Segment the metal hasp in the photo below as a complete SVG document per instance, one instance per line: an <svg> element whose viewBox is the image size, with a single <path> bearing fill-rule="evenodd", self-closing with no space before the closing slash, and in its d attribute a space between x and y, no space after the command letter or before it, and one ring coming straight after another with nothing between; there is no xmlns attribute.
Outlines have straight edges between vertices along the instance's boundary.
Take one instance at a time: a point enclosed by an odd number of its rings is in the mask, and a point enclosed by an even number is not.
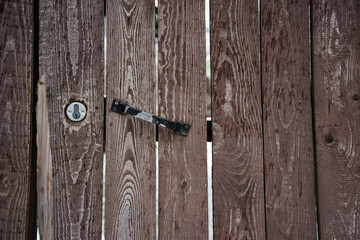
<svg viewBox="0 0 360 240"><path fill-rule="evenodd" d="M114 112L121 114L126 114L158 125L171 129L177 133L184 136L187 136L191 126L191 124L181 121L174 121L148 113L130 106L125 102L120 100L114 99L112 104L111 111Z"/></svg>

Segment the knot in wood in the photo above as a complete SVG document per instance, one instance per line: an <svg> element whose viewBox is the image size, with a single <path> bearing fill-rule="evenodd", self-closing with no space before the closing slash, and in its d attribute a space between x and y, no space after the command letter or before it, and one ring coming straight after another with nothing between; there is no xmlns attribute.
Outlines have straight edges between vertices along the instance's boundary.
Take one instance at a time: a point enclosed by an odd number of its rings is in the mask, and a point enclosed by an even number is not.
<svg viewBox="0 0 360 240"><path fill-rule="evenodd" d="M188 184L186 180L183 180L181 184L181 188L184 189L186 189Z"/></svg>
<svg viewBox="0 0 360 240"><path fill-rule="evenodd" d="M335 140L335 138L331 130L330 131L326 133L324 137L324 142L325 140L326 145L330 146L334 144Z"/></svg>

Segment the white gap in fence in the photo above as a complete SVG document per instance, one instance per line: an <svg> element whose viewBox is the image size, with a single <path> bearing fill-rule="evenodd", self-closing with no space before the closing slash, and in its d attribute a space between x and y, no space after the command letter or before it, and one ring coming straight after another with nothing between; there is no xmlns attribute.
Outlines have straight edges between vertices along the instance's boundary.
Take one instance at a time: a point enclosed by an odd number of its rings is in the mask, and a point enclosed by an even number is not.
<svg viewBox="0 0 360 240"><path fill-rule="evenodd" d="M104 151L103 158L103 178L102 185L103 183L102 190L102 195L103 193L102 200L102 232L101 236L102 240L106 239L105 238L105 196L106 168L106 155L105 148L102 150ZM106 32L106 26L107 20L105 15L104 18L104 103L106 99L106 58L107 54L106 51L107 47ZM104 128L104 133L102 134L106 134L106 128ZM104 126L106 126L106 122L104 120ZM103 110L106 112L106 109ZM107 107L105 106L104 106L105 108Z"/></svg>
<svg viewBox="0 0 360 240"><path fill-rule="evenodd" d="M211 65L210 42L210 0L205 0L205 30L206 36L205 34L206 44L206 77L207 95L206 99L207 103L206 102L207 110L207 116L206 120L211 121L212 112L211 95ZM213 142L207 142L207 168L208 190L208 222L209 240L213 240L213 200L212 169L212 152Z"/></svg>
<svg viewBox="0 0 360 240"><path fill-rule="evenodd" d="M156 142L156 151L155 149L156 155L156 189L155 198L156 224L156 240L160 239L159 238L159 168L158 147L158 142ZM156 27L158 19L158 17L156 14L155 18L154 35L155 35L154 39L155 39L155 86L155 93L156 91L155 98L155 108L157 116L159 114L158 109L159 100L158 81L158 38L156 35ZM158 0L155 0L155 8L158 8Z"/></svg>

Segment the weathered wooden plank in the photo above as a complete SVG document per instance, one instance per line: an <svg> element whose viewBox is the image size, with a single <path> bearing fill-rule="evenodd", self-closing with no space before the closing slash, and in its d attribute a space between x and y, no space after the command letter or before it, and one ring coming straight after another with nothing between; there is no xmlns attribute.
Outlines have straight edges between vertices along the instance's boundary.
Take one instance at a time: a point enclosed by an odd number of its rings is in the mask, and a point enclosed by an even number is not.
<svg viewBox="0 0 360 240"><path fill-rule="evenodd" d="M206 153L206 73L205 30L205 2L201 0L189 1L159 0L159 93L159 115L174 120L182 120L192 124L188 137L175 134L167 129L159 128L159 239L208 239L208 214L207 175L206 166L207 162Z"/></svg>
<svg viewBox="0 0 360 240"><path fill-rule="evenodd" d="M231 0L227 1L211 0L210 4L211 22L211 74L213 99L212 97L213 145L213 184L214 206L214 239L265 239L265 219L264 208L262 134L260 73L259 60L259 46L258 5L257 1L245 0Z"/></svg>
<svg viewBox="0 0 360 240"><path fill-rule="evenodd" d="M315 109L316 129L318 183L320 238L325 239L360 239L360 120L360 10L360 1L313 0L313 14L313 58Z"/></svg>
<svg viewBox="0 0 360 240"><path fill-rule="evenodd" d="M51 197L50 201L43 205L39 201L39 219L42 219L44 224L52 224L49 226L45 225L39 228L43 237L51 236L56 239L100 239L101 233L101 215L103 136L103 18L104 4L101 0L81 1L53 1L41 0L40 5L40 77L39 100L48 103L38 110L46 111L38 114L44 122L48 121L48 125L42 125L44 129L49 128L49 134L44 134L45 130L39 130L39 149L47 150L39 154L38 162L42 163L41 174L50 186L43 189L38 189L39 200ZM74 100L85 102L87 109L87 115L83 122L73 123L66 118L64 110L68 103ZM46 88L46 95L42 96L41 88Z"/></svg>
<svg viewBox="0 0 360 240"><path fill-rule="evenodd" d="M111 105L114 98L118 98L139 109L149 112L155 112L154 46L154 30L155 10L154 1L134 0L136 1L107 1L107 93L107 97L106 150L107 157L106 174L105 235L106 239L155 239L156 222L155 211L155 125L132 117L110 112Z"/></svg>
<svg viewBox="0 0 360 240"><path fill-rule="evenodd" d="M262 0L261 5L262 72L263 95L264 148L267 235L267 239L316 239L316 211L314 183L314 167L311 108L310 69L309 22L309 1L276 1Z"/></svg>
<svg viewBox="0 0 360 240"><path fill-rule="evenodd" d="M28 225L30 192L31 140L31 125L33 69L33 5L32 1L22 0L24 1L1 1L0 6L0 116L0 239L23 239L30 237L27 231Z"/></svg>
<svg viewBox="0 0 360 240"><path fill-rule="evenodd" d="M46 95L46 89L45 82L39 81L37 90L38 98L36 109L37 109L36 121L37 123L37 146L38 150L37 159L37 192L38 190L37 199L37 217L40 239L53 239L53 225L52 220L54 216L53 209L53 185L51 153L49 121L49 110Z"/></svg>

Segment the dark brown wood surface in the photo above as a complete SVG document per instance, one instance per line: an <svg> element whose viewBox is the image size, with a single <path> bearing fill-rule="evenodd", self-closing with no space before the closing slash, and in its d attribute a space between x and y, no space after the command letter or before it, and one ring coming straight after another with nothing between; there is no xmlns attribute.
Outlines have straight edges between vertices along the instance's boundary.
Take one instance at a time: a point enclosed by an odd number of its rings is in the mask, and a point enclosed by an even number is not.
<svg viewBox="0 0 360 240"><path fill-rule="evenodd" d="M360 239L360 112L360 1L353 1L315 0L312 7L313 11L313 59L316 133L319 205L319 223L321 239Z"/></svg>
<svg viewBox="0 0 360 240"><path fill-rule="evenodd" d="M259 50L260 42L259 38L258 5L257 1L245 0L246 1L234 0L226 1L210 0L211 11L211 73L213 98L212 99L213 143L213 185L214 207L214 239L265 239L265 218L264 207L263 174L262 123L261 114L261 89L259 59Z"/></svg>
<svg viewBox="0 0 360 240"><path fill-rule="evenodd" d="M264 147L266 206L267 239L316 239L316 215L314 181L314 167L311 111L309 21L309 1L276 1L262 0L261 6L262 71L263 97Z"/></svg>
<svg viewBox="0 0 360 240"><path fill-rule="evenodd" d="M38 140L44 144L49 143L50 155L46 152L40 153L45 158L37 160L52 166L52 174L47 173L48 169L44 165L45 176L48 176L48 182L52 186L43 190L38 189L38 195L44 194L43 199L51 195L51 204L43 206L52 206L52 209L42 209L44 214L48 212L53 215L50 219L52 226L51 233L43 232L44 236L51 236L55 239L100 239L101 229L102 207L101 203L102 193L103 126L103 71L104 67L103 56L103 16L104 6L103 1L98 0L84 1L53 1L41 0L40 5L40 74L39 85L46 89L46 105L41 109L43 114L48 115L48 125L41 127L49 129L49 134L39 134L38 138L43 137L49 138ZM64 110L68 103L74 100L84 102L87 108L87 117L80 123L72 123L66 118ZM42 144L39 149L47 149Z"/></svg>
<svg viewBox="0 0 360 240"><path fill-rule="evenodd" d="M159 0L159 115L174 120L181 120L191 123L191 128L188 137L181 136L168 129L159 128L159 239L208 239L208 210L206 140L206 79L205 28L205 2L201 0L169 1Z"/></svg>
<svg viewBox="0 0 360 240"><path fill-rule="evenodd" d="M139 109L149 112L155 112L154 43L155 10L154 1L134 0L136 1L107 1L107 77L106 156L106 170L105 239L155 239L156 224L155 209L155 179L156 175L155 162L155 125L133 117L110 112L111 103L114 98L120 99Z"/></svg>
<svg viewBox="0 0 360 240"><path fill-rule="evenodd" d="M32 1L1 1L0 4L0 239L24 239L29 237L27 230L28 225L30 192L31 142L32 107L33 59L33 10Z"/></svg>

